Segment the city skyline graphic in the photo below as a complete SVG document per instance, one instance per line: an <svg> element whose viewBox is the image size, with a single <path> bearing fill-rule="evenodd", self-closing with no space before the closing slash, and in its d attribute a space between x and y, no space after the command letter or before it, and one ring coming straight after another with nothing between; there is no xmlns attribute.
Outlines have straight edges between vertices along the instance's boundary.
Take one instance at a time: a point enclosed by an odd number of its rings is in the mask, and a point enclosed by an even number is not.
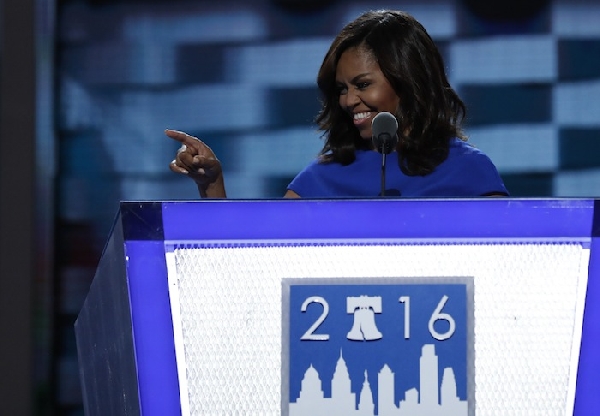
<svg viewBox="0 0 600 416"><path fill-rule="evenodd" d="M441 383L439 379L438 357L435 353L435 344L426 344L422 347L419 366L419 386L404 391L404 398L397 400L395 396L395 374L386 362L377 374L378 392L375 398L371 388L368 371L364 370L364 378L359 394L351 391L351 380L346 361L341 350L331 382L331 397L324 397L323 382L320 378L318 370L311 364L304 374L299 395L295 402L289 402L289 416L329 416L333 414L364 416L438 416L446 415L468 416L468 402L458 397L454 370L450 367L444 368Z"/></svg>

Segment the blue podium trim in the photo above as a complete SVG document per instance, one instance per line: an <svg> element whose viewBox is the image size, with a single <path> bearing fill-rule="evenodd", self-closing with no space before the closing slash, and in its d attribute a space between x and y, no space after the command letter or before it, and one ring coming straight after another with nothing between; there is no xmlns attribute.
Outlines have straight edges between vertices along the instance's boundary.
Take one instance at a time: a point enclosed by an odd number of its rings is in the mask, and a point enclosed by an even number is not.
<svg viewBox="0 0 600 416"><path fill-rule="evenodd" d="M600 398L598 394L600 390L600 237L593 237L591 245L588 273L588 283L584 311L581 344L577 377L574 412L574 416L595 415L600 407Z"/></svg>
<svg viewBox="0 0 600 416"><path fill-rule="evenodd" d="M148 416L181 415L181 411L175 351L173 342L174 336L168 289L167 274L164 245L162 241L128 241L125 245L125 252L127 260L128 278L136 361L138 372L138 387L140 399L141 414Z"/></svg>
<svg viewBox="0 0 600 416"><path fill-rule="evenodd" d="M206 200L190 202L164 202L163 206L164 238L169 241L202 240L242 240L345 239L439 239L502 239L575 238L590 237L594 204L594 200L568 199L529 199L479 198L481 199L423 200L380 199L376 200L326 200L290 199L241 201L227 200ZM282 209L287 213L281 217Z"/></svg>

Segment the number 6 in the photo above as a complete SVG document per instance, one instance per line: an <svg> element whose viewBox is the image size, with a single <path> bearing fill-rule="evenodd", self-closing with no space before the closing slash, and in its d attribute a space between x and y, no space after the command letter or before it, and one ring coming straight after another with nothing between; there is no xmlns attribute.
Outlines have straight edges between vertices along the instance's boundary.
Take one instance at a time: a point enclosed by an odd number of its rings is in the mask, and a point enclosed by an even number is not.
<svg viewBox="0 0 600 416"><path fill-rule="evenodd" d="M433 338L437 340L442 341L450 338L454 334L456 327L455 322L451 315L445 313L441 313L442 308L444 307L447 300L448 300L448 296L444 295L438 304L431 317L428 324L428 328ZM435 322L441 320L446 320L449 324L449 329L444 333L440 333L435 330L434 326Z"/></svg>

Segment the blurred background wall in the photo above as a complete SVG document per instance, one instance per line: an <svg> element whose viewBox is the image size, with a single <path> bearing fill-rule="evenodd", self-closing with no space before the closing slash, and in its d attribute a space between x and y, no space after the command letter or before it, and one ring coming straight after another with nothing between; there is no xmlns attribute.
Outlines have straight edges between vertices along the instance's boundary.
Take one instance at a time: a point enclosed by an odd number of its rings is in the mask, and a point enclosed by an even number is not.
<svg viewBox="0 0 600 416"><path fill-rule="evenodd" d="M3 257L8 271L21 274L20 286L3 276L2 297L17 303L14 293L31 297L29 307L21 305L22 326L32 321L33 335L20 334L21 358L32 355L32 401L35 414L82 415L73 324L89 286L120 200L197 199L196 188L190 181L171 173L167 167L178 146L163 135L164 128L180 129L206 140L222 161L231 198L280 198L289 180L318 153L322 143L312 121L319 108L315 77L323 56L339 28L365 10L380 8L405 9L425 25L445 56L449 78L468 106L466 129L472 143L490 154L514 197L599 197L600 189L600 0L409 0L405 1L269 0L120 0L2 0L2 87L3 116L0 120L2 151ZM31 228L15 240L13 225L20 221ZM29 141L14 143L18 131L29 133ZM15 66L7 62L7 53L25 61ZM20 107L13 104L20 91L26 96ZM33 90L16 90L30 84Z"/></svg>

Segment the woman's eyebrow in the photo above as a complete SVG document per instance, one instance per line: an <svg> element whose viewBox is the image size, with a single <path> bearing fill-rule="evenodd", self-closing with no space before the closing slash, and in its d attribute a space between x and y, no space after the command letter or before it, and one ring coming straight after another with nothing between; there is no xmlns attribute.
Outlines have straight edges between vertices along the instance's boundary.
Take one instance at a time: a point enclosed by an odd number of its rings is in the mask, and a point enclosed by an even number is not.
<svg viewBox="0 0 600 416"><path fill-rule="evenodd" d="M360 79L369 75L371 74L368 72L365 73L362 73L358 75L357 75L350 80L350 83L355 83L359 81ZM336 79L336 83L340 85L345 84L344 82L337 80Z"/></svg>

